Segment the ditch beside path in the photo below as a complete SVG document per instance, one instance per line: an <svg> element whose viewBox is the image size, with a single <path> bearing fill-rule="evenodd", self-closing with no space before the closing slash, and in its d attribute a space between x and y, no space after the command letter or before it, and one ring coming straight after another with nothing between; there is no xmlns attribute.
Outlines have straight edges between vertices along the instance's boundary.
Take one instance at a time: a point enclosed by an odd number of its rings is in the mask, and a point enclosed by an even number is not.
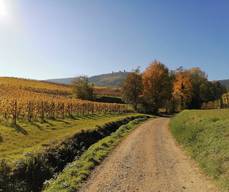
<svg viewBox="0 0 229 192"><path fill-rule="evenodd" d="M118 146L102 164L95 169L85 185L81 188L80 192L219 192L216 188L200 171L194 162L187 157L174 140L168 128L169 118L156 118L158 119L153 119L146 122L137 128L126 138Z"/></svg>

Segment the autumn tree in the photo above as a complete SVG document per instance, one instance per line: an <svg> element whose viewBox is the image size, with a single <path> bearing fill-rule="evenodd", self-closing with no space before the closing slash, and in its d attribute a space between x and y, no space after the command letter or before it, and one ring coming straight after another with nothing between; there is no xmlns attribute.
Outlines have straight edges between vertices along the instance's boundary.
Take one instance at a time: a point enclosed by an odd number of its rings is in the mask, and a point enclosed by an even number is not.
<svg viewBox="0 0 229 192"><path fill-rule="evenodd" d="M215 82L208 81L207 74L199 68L197 67L187 70L187 72L190 73L192 86L192 96L191 101L188 107L188 108L197 109L201 108L203 103L205 102L212 101L220 99L223 93L225 93L226 89L218 82L217 81Z"/></svg>
<svg viewBox="0 0 229 192"><path fill-rule="evenodd" d="M93 100L94 98L93 85L89 83L89 81L87 77L83 76L78 78L73 81L73 93L77 98L85 100Z"/></svg>
<svg viewBox="0 0 229 192"><path fill-rule="evenodd" d="M155 61L144 71L143 76L143 86L144 88L143 93L144 97L144 101L148 106L150 111L154 113L157 113L160 107L164 106L166 102L170 97L171 93L171 83L169 75L169 71L167 67L163 64L158 61Z"/></svg>
<svg viewBox="0 0 229 192"><path fill-rule="evenodd" d="M188 71L180 70L177 73L176 71L175 79L173 83L173 96L177 103L179 109L181 110L187 108L187 107L190 103L192 98L192 91L193 89L191 80L191 76L189 72Z"/></svg>
<svg viewBox="0 0 229 192"><path fill-rule="evenodd" d="M142 77L140 73L136 70L135 72L129 73L124 83L123 82L122 93L122 97L125 102L128 103L132 104L135 110L137 110L139 102L140 102L140 95L142 94L143 86L142 81Z"/></svg>

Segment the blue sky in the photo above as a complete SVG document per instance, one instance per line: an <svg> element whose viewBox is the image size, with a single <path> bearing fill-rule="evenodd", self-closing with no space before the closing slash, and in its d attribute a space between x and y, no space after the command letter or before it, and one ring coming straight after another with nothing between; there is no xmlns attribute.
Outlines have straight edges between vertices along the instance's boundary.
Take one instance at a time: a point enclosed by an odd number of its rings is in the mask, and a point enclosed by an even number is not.
<svg viewBox="0 0 229 192"><path fill-rule="evenodd" d="M229 0L223 0L101 0L22 0L0 0L0 76L14 76L38 79L56 78L80 75L92 75L122 70L131 70L139 66L143 70L149 63L155 59L159 60L170 68L175 69L181 66L188 68L195 66L199 66L208 73L210 79L222 79L229 78Z"/></svg>

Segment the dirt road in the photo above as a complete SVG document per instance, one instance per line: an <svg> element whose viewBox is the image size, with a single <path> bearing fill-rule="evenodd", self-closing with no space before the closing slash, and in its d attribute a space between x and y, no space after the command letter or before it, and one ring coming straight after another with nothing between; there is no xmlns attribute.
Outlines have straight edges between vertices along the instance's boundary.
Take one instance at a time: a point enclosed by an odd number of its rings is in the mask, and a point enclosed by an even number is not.
<svg viewBox="0 0 229 192"><path fill-rule="evenodd" d="M207 180L205 176L201 174L194 162L189 159L175 142L168 129L169 118L159 118L158 119L150 120L145 123L132 132L111 154L93 173L86 184L82 187L81 192L184 192L216 192L218 191L211 182Z"/></svg>

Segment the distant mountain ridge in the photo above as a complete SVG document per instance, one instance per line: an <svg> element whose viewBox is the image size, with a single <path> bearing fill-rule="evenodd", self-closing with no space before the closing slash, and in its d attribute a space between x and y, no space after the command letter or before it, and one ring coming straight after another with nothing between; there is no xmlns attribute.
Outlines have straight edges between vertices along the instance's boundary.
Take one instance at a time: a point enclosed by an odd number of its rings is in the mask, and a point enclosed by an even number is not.
<svg viewBox="0 0 229 192"><path fill-rule="evenodd" d="M97 86L108 87L120 87L126 78L129 73L130 72L112 72L114 73L110 73L93 76L89 77L89 81L95 85ZM67 78L53 79L45 80L45 81L54 83L67 84L71 84L73 80L77 78L77 77L73 78Z"/></svg>
<svg viewBox="0 0 229 192"><path fill-rule="evenodd" d="M98 75L90 77L89 76L89 81L97 86L108 87L120 87L126 78L129 73L130 72L112 72L114 73L110 73ZM74 77L76 78L66 78L54 79L46 80L49 82L64 84L71 84L72 81L78 77ZM223 85L229 90L229 79L225 79L227 80L219 80L219 82Z"/></svg>

